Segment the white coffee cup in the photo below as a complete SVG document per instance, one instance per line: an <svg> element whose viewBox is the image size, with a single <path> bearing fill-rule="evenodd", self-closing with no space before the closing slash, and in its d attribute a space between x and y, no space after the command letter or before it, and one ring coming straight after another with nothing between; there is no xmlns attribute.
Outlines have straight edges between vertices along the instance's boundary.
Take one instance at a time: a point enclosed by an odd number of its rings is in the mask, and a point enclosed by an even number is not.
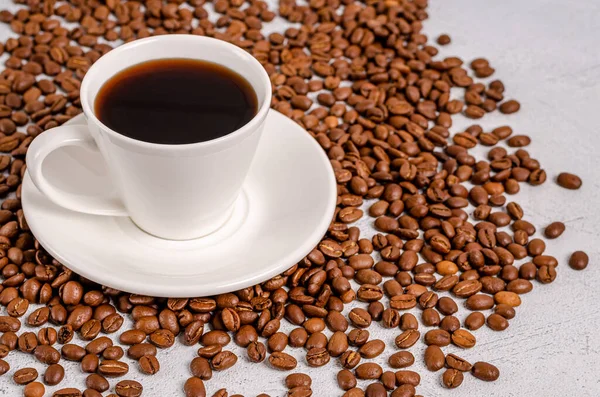
<svg viewBox="0 0 600 397"><path fill-rule="evenodd" d="M80 92L82 106L88 125L67 125L54 128L36 137L27 151L28 172L37 188L54 203L71 210L97 215L130 217L135 224L148 233L162 238L179 240L197 238L211 233L224 224L230 215L257 148L271 102L271 86L269 77L259 62L247 52L229 43L216 39L191 35L164 35L139 40L123 45L101 57L89 70L83 80ZM102 85L117 73L131 66L147 61L167 58L185 58L209 61L226 67L236 72L247 80L255 91L258 101L258 112L246 125L220 138L199 143L172 145L150 143L129 138L105 126L94 114L94 101ZM116 190L110 197L87 197L77 194L77 185L69 189L59 189L43 175L44 159L52 152L64 146L78 146L101 152Z"/></svg>

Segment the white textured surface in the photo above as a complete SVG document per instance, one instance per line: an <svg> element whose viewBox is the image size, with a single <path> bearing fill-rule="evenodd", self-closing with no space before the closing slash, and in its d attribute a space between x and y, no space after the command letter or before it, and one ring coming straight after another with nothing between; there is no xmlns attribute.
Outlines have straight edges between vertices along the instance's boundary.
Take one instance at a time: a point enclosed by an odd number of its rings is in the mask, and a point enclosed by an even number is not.
<svg viewBox="0 0 600 397"><path fill-rule="evenodd" d="M596 113L600 95L600 57L595 41L600 35L600 3L593 0L561 1L557 0L501 1L454 0L450 1L431 1L429 20L425 22L425 31L432 39L441 33L450 33L453 43L441 49L441 55L457 55L467 60L480 56L487 57L507 87L507 95L522 102L522 112L512 116L490 115L479 123L487 128L509 123L519 133L531 134L533 142L528 149L546 168L549 181L541 187L532 188L523 184L517 200L525 210L526 218L541 228L553 220L562 220L568 228L561 238L550 243L547 252L559 258L558 278L552 285L542 286L536 283L534 291L523 297L523 303L506 332L495 333L485 327L476 332L478 342L476 348L457 353L474 362L480 360L490 361L500 368L502 377L496 382L487 384L467 375L462 386L454 391L443 390L439 383L441 373L428 373L421 364L423 344L418 344L411 350L418 361L411 369L421 372L422 380L418 393L427 396L488 396L492 397L561 396L595 397L600 395L600 346L597 335L600 324L600 267L597 263L600 211L595 207L600 189L595 164L599 160L600 128ZM286 374L274 371L266 364L250 365L245 358L245 353L232 344L231 348L241 357L236 366L207 382L209 396L220 387L251 397L265 391L273 397L286 395L283 380ZM155 377L140 376L137 372L129 373L144 384L146 396L178 396L188 373L188 363L195 356L196 348L178 347L159 353L162 369ZM313 378L314 395L320 397L342 395L334 380L339 367L335 359L325 368L310 369L305 366L302 349L289 349L299 360L298 371L308 372ZM573 172L583 177L583 188L577 192L561 189L552 181L561 170ZM566 265L569 253L579 249L586 250L592 261L586 271L575 272ZM371 337L383 339L392 346L375 361L383 364L394 350L393 338L400 332L375 328ZM85 387L76 364L66 362L67 375L61 386ZM12 371L0 379L0 396L19 396L20 388L11 381ZM42 366L30 357L14 352L7 357L13 368L30 365L42 370ZM371 236L370 219L364 219L360 226L366 236ZM466 120L455 120L453 133L468 124ZM7 30L2 25L1 36L5 37ZM453 352L459 349L448 347L444 351ZM463 320L466 314L462 309L459 316ZM127 360L133 369L135 362ZM270 30L278 27L271 23Z"/></svg>

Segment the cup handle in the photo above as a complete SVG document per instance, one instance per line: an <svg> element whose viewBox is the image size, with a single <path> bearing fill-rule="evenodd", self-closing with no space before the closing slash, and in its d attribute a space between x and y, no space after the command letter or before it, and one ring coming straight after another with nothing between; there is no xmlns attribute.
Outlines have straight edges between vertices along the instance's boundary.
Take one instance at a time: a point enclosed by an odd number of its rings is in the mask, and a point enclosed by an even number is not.
<svg viewBox="0 0 600 397"><path fill-rule="evenodd" d="M43 164L46 157L56 149L67 146L76 146L95 151L99 150L86 125L65 125L46 131L34 139L28 149L26 157L27 170L37 188L49 199L56 204L70 210L97 215L114 216L129 216L122 202L116 198L100 197L87 197L66 192L53 186L43 175Z"/></svg>

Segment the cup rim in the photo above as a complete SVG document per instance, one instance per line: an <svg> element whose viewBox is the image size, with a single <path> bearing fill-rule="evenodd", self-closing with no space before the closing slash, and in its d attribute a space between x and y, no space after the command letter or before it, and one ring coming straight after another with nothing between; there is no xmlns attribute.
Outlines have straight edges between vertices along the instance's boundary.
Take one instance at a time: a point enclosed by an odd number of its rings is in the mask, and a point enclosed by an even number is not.
<svg viewBox="0 0 600 397"><path fill-rule="evenodd" d="M125 145L148 150L167 150L171 152L181 152L193 149L214 149L218 150L222 147L227 147L233 141L242 140L253 131L257 129L266 116L270 108L272 92L270 79L264 67L248 52L226 41L204 36L179 34L153 36L136 40L122 45L105 54L92 65L86 74L81 84L80 93L82 108L87 119L99 125L111 138ZM161 144L144 141L128 137L108 127L97 117L89 100L90 84L95 74L101 73L102 66L108 62L115 56L119 56L140 46L160 42L165 43L181 41L194 41L196 45L203 42L209 42L213 45L217 45L242 57L254 68L258 69L260 76L260 81L256 84L248 80L252 86L263 85L265 92L264 98L259 103L258 110L252 119L238 129L218 138L206 141L184 144ZM152 60L169 59L158 57Z"/></svg>

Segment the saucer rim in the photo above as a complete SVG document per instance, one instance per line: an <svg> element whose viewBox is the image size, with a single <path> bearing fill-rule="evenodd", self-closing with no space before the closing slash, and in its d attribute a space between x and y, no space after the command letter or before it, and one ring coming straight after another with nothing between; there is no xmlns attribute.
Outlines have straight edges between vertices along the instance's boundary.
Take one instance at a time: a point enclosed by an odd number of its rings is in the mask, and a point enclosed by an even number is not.
<svg viewBox="0 0 600 397"><path fill-rule="evenodd" d="M333 169L326 154L315 139L305 130L301 138L307 140L327 169L327 178L329 187L328 198L331 204L318 225L314 227L312 233L298 246L286 255L273 261L274 265L267 267L259 273L254 272L251 276L236 279L230 282L213 285L204 285L201 291L193 285L176 286L170 285L154 285L150 286L145 283L134 279L125 281L118 273L105 272L103 281L98 282L94 280L98 273L87 271L84 264L73 266L67 258L56 251L41 234L35 235L39 225L36 219L28 220L28 224L35 237L45 250L66 267L78 274L100 284L126 292L159 297L190 297L215 295L235 291L264 282L294 266L313 249L314 249L325 234L331 223L335 212L337 193L337 185ZM27 213L29 189L35 188L29 174L24 178L22 204L24 212ZM271 109L268 113L266 122L270 118L280 119L275 122L276 126L282 123L294 123L297 128L304 130L301 126L277 111ZM69 124L80 122L85 123L85 116L81 114L69 120Z"/></svg>

